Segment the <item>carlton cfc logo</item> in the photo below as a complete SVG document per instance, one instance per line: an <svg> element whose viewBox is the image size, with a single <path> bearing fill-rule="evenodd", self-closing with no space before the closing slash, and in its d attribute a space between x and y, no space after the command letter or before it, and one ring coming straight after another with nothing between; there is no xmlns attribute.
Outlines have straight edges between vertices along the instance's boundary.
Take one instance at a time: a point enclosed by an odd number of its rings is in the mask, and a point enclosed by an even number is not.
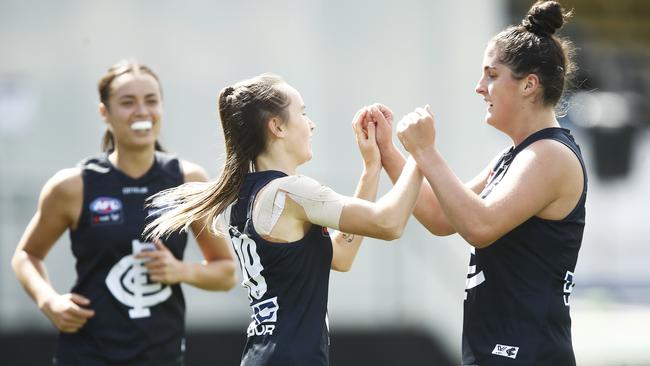
<svg viewBox="0 0 650 366"><path fill-rule="evenodd" d="M137 259L132 255L128 255L123 258L111 268L105 282L113 296L123 304L131 308L129 311L130 318L141 318L150 316L150 307L154 306L168 299L173 292L169 286L158 283L150 283L148 280L148 273L147 269L144 265L144 259ZM138 240L132 240L133 255L143 251L155 250L154 244L150 243L143 243Z"/></svg>

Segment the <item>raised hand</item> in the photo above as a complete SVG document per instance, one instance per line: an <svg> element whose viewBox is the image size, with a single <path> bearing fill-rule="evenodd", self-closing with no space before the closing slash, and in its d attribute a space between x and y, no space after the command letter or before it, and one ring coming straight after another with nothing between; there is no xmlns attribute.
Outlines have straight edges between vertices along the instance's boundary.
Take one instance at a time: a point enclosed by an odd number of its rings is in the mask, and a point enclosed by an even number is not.
<svg viewBox="0 0 650 366"><path fill-rule="evenodd" d="M146 251L138 253L135 257L141 259L146 259L144 264L148 271L149 277L152 282L159 282L165 284L176 284L182 281L185 267L183 262L177 259L169 249L159 240L153 240L157 250L153 251Z"/></svg>
<svg viewBox="0 0 650 366"><path fill-rule="evenodd" d="M364 167L367 169L381 169L381 162L375 134L376 128L376 122L372 120L369 109L369 107L364 107L357 112L352 122L352 127L355 134L356 141L362 156L364 163Z"/></svg>
<svg viewBox="0 0 650 366"><path fill-rule="evenodd" d="M379 149L383 151L388 148L392 147L392 135L393 113L387 106L379 103L376 103L370 107L370 113L372 118L376 123L376 138Z"/></svg>
<svg viewBox="0 0 650 366"><path fill-rule="evenodd" d="M74 293L70 293L56 296L43 304L42 311L50 320L58 330L64 333L75 333L85 324L88 319L94 316L94 310L84 308L90 304L90 300L81 295Z"/></svg>
<svg viewBox="0 0 650 366"><path fill-rule="evenodd" d="M400 141L407 151L413 155L417 155L435 148L435 124L433 116L428 104L425 108L417 108L412 112L403 117L398 124L397 131L397 135Z"/></svg>

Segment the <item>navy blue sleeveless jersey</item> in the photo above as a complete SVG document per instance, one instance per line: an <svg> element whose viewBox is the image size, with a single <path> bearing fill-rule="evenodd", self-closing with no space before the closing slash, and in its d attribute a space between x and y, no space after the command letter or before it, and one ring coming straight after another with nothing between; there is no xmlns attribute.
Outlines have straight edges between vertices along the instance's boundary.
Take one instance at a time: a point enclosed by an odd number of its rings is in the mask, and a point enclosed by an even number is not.
<svg viewBox="0 0 650 366"><path fill-rule="evenodd" d="M302 239L289 243L274 243L262 239L255 230L251 218L252 205L257 192L271 181L287 175L277 171L263 171L248 174L238 194L238 199L232 207L230 218L230 232L232 243L240 263L244 280L242 284L248 291L253 320L247 330L247 340L240 365L253 366L320 366L329 364L329 336L327 318L328 285L332 256L332 245L327 229L313 224Z"/></svg>
<svg viewBox="0 0 650 366"><path fill-rule="evenodd" d="M81 161L83 185L83 205L77 228L70 231L72 251L76 259L77 280L71 291L89 298L95 314L78 332L70 334L60 333L54 364L64 366L72 365L87 366L129 365L138 366L182 365L184 352L184 327L185 307L184 298L179 285L169 286L150 282L141 260L134 259L132 255L141 251L154 250L154 244L143 241L142 234L148 212L144 206L145 198L162 190L180 185L184 180L178 159L163 153L156 152L154 163L145 175L137 179L131 178L115 168L109 161L107 153ZM177 258L182 259L187 239L186 234L173 234L163 242Z"/></svg>
<svg viewBox="0 0 650 366"><path fill-rule="evenodd" d="M481 197L486 198L507 172L510 164L519 152L534 142L543 139L551 139L561 142L573 151L583 167L584 183L582 195L574 209L563 220L547 220L533 216L486 248L473 250L470 260L464 306L464 319L462 349L463 365L494 365L567 366L576 364L572 347L569 296L574 285L574 271L582 239L585 220L585 203L587 188L587 179L585 167L579 148L568 130L560 128L547 128L533 134L503 155L493 169Z"/></svg>

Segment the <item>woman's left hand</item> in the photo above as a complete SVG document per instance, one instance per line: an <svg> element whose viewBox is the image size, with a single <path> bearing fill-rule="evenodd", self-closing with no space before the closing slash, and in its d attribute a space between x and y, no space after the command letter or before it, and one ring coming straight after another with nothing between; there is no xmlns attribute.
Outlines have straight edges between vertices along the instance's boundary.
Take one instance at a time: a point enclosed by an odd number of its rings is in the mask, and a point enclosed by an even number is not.
<svg viewBox="0 0 650 366"><path fill-rule="evenodd" d="M371 114L368 107L365 107L358 111L353 120L352 125L355 135L356 141L364 162L364 166L366 170L381 170L381 158L376 139L376 122L372 120Z"/></svg>
<svg viewBox="0 0 650 366"><path fill-rule="evenodd" d="M424 153L431 149L435 149L435 139L436 135L434 119L430 108L428 105L424 108L417 108L412 112L402 118L397 127L397 135L401 143L409 153L415 157Z"/></svg>
<svg viewBox="0 0 650 366"><path fill-rule="evenodd" d="M149 277L152 282L157 282L170 285L182 282L184 267L184 263L176 258L170 250L159 240L153 240L157 250L138 253L135 258L146 259L144 265L148 271Z"/></svg>

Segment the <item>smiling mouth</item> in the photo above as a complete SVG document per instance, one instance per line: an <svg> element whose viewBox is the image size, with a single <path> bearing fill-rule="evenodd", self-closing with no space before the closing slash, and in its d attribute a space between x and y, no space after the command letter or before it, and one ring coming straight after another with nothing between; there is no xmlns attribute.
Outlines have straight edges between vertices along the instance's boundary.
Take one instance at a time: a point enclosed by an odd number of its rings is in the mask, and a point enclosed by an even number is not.
<svg viewBox="0 0 650 366"><path fill-rule="evenodd" d="M146 131L151 130L152 126L152 121L144 120L146 121L139 121L133 122L130 126L132 130L137 131Z"/></svg>

